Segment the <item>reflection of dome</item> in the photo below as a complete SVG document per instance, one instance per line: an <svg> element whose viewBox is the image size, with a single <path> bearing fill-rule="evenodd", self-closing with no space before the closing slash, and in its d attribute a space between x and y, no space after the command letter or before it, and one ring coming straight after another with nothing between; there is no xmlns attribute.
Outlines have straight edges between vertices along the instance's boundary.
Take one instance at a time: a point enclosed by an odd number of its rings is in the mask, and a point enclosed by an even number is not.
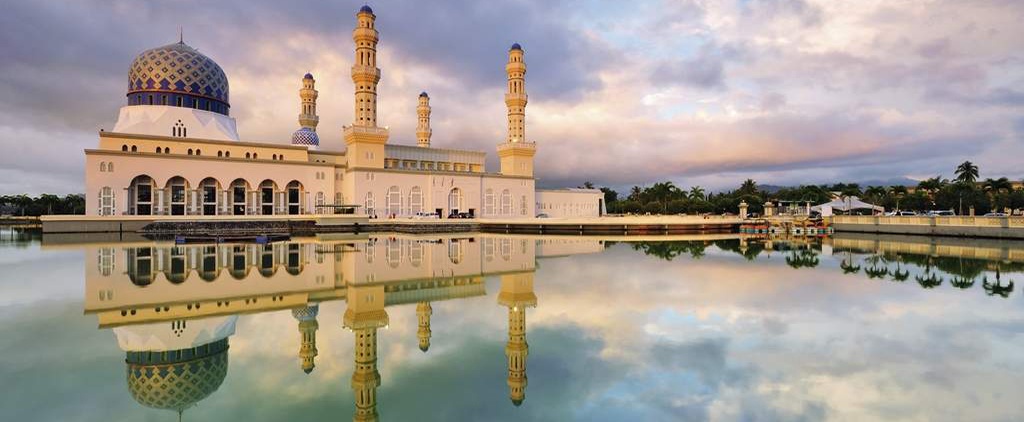
<svg viewBox="0 0 1024 422"><path fill-rule="evenodd" d="M428 97L428 96L427 92L424 91L419 94L419 97Z"/></svg>
<svg viewBox="0 0 1024 422"><path fill-rule="evenodd" d="M180 412L194 405L217 390L226 376L228 364L228 340L225 338L220 340L194 348L162 352L127 352L127 382L129 392L138 403L151 408L174 410Z"/></svg>
<svg viewBox="0 0 1024 422"><path fill-rule="evenodd" d="M518 407L519 405L520 407L523 402L523 399L517 399L513 398L511 400L514 405Z"/></svg>
<svg viewBox="0 0 1024 422"><path fill-rule="evenodd" d="M316 132L308 128L303 127L296 131L292 134L291 143L293 145L300 145L318 147L320 142Z"/></svg>
<svg viewBox="0 0 1024 422"><path fill-rule="evenodd" d="M178 42L142 52L133 60L129 72L128 105L166 105L205 110L228 115L229 105L229 95L228 80L220 66L208 57L182 42Z"/></svg>
<svg viewBox="0 0 1024 422"><path fill-rule="evenodd" d="M313 75L311 73L307 73L304 75L304 79L313 79Z"/></svg>
<svg viewBox="0 0 1024 422"><path fill-rule="evenodd" d="M319 304L300 308L296 308L292 310L292 314L295 319L301 321L307 321L316 320L318 313Z"/></svg>

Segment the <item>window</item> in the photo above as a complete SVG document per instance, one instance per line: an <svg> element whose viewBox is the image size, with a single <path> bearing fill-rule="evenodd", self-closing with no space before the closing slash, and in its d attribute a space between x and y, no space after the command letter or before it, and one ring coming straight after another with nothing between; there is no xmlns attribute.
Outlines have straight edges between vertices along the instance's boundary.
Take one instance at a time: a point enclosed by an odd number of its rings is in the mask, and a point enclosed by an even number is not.
<svg viewBox="0 0 1024 422"><path fill-rule="evenodd" d="M510 191L506 189L501 192L501 215L510 215L512 212L512 199Z"/></svg>
<svg viewBox="0 0 1024 422"><path fill-rule="evenodd" d="M521 196L520 207L521 208L520 213L523 217L527 214L527 202L526 197L527 196L523 195Z"/></svg>
<svg viewBox="0 0 1024 422"><path fill-rule="evenodd" d="M138 150L137 151L137 146L133 145L132 147L131 145L131 152L137 152Z"/></svg>
<svg viewBox="0 0 1024 422"><path fill-rule="evenodd" d="M113 215L114 203L113 192L110 187L103 187L100 192L100 207L99 214L104 216Z"/></svg>
<svg viewBox="0 0 1024 422"><path fill-rule="evenodd" d="M389 216L392 216L401 214L401 193L400 189L396 186L391 186L387 192L387 212Z"/></svg>
<svg viewBox="0 0 1024 422"><path fill-rule="evenodd" d="M156 153L158 154L162 153L162 149L161 147L157 147L156 149Z"/></svg>
<svg viewBox="0 0 1024 422"><path fill-rule="evenodd" d="M193 148L192 150L191 148L187 150L187 155L193 155Z"/></svg>
<svg viewBox="0 0 1024 422"><path fill-rule="evenodd" d="M223 155L223 151L218 151L217 154L218 157L222 157Z"/></svg>
<svg viewBox="0 0 1024 422"><path fill-rule="evenodd" d="M100 165L100 172L106 172L107 170L106 162L101 162Z"/></svg>
<svg viewBox="0 0 1024 422"><path fill-rule="evenodd" d="M128 150L128 146L126 145L122 145L122 149L121 147L122 152L127 152Z"/></svg>
<svg viewBox="0 0 1024 422"><path fill-rule="evenodd" d="M195 154L196 155L198 156L201 155L201 151L200 149L196 149Z"/></svg>
<svg viewBox="0 0 1024 422"><path fill-rule="evenodd" d="M108 162L110 163L107 163L107 172L113 172L114 170L114 166L112 162Z"/></svg>
<svg viewBox="0 0 1024 422"><path fill-rule="evenodd" d="M416 214L422 212L422 192L420 187L416 186L410 190L409 199L409 214L415 215Z"/></svg>
<svg viewBox="0 0 1024 422"><path fill-rule="evenodd" d="M183 98L179 96L178 96L174 99L176 99L176 106L178 107L182 107L183 105Z"/></svg>
<svg viewBox="0 0 1024 422"><path fill-rule="evenodd" d="M259 158L258 157L258 154L257 153L253 153L253 154L252 158L255 159Z"/></svg>
<svg viewBox="0 0 1024 422"><path fill-rule="evenodd" d="M247 152L245 156L246 159L249 159L251 157L250 153Z"/></svg>
<svg viewBox="0 0 1024 422"><path fill-rule="evenodd" d="M367 214L372 216L375 215L374 209L375 205L374 197L372 192L367 192L365 197L364 206Z"/></svg>
<svg viewBox="0 0 1024 422"><path fill-rule="evenodd" d="M230 158L230 151L225 151L224 155L226 158Z"/></svg>
<svg viewBox="0 0 1024 422"><path fill-rule="evenodd" d="M484 203L484 215L490 215L494 214L494 193L492 189L488 188L485 192Z"/></svg>

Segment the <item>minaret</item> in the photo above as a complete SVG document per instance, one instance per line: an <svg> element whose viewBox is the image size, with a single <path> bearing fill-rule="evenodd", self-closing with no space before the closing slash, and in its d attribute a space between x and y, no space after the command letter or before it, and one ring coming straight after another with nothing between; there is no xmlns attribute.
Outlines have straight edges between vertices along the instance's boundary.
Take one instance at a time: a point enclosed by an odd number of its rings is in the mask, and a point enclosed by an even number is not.
<svg viewBox="0 0 1024 422"><path fill-rule="evenodd" d="M317 316L318 312L318 305L313 305L302 308L293 309L292 314L299 322L299 331L301 335L301 344L299 354L301 361L301 368L307 374L311 373L315 366L314 360L318 353L316 346L316 332L318 328Z"/></svg>
<svg viewBox="0 0 1024 422"><path fill-rule="evenodd" d="M506 141L498 146L498 154L501 164L501 173L507 175L533 177L533 160L536 150L536 143L528 142L525 136L525 108L527 104L527 96L525 88L525 80L526 66L523 60L523 50L519 44L515 42L510 49L506 71L508 78L508 91L505 95L505 102L507 107L508 129Z"/></svg>
<svg viewBox="0 0 1024 422"><path fill-rule="evenodd" d="M292 134L291 144L305 146L311 150L319 150L319 138L316 131L319 119L316 112L316 101L318 96L318 92L315 88L315 81L311 73L306 73L302 80L302 87L299 91L301 102L301 106L300 113L298 117L300 128Z"/></svg>
<svg viewBox="0 0 1024 422"><path fill-rule="evenodd" d="M349 284L346 302L348 306L344 315L343 325L352 330L355 338L354 357L355 364L351 380L351 387L354 393L356 410L352 421L376 421L379 417L376 406L376 390L380 385L380 375L377 369L377 329L387 326L389 319L384 307L385 293L382 285L372 286L362 286L355 284Z"/></svg>
<svg viewBox="0 0 1024 422"><path fill-rule="evenodd" d="M538 302L533 290L534 273L505 274L501 276L501 288L498 298L499 304L508 307L508 339L505 350L508 372L507 382L510 392L510 399L515 406L520 406L525 398L525 390L527 386L526 363L528 352L528 345L526 339L526 307L534 307Z"/></svg>
<svg viewBox="0 0 1024 422"><path fill-rule="evenodd" d="M430 140L432 132L430 125L430 120L431 108L429 104L429 96L425 91L420 93L419 98L419 102L417 107L418 121L417 129L416 133L418 146L427 148L430 147Z"/></svg>
<svg viewBox="0 0 1024 422"><path fill-rule="evenodd" d="M430 346L431 331L430 326L430 320L432 313L432 308L429 302L421 302L417 304L416 310L418 321L418 328L417 335L419 342L420 351L427 352Z"/></svg>
<svg viewBox="0 0 1024 422"><path fill-rule="evenodd" d="M355 86L354 121L352 125L344 128L343 133L347 148L346 156L350 168L357 167L384 168L384 146L388 138L388 130L377 126L377 85L381 76L380 69L376 67L376 52L379 35L375 27L375 16L370 6L363 6L357 14L357 26L353 31L353 38L355 45L355 59L351 71L352 80Z"/></svg>
<svg viewBox="0 0 1024 422"><path fill-rule="evenodd" d="M311 73L306 73L302 81L302 87L299 91L301 102L301 111L298 117L300 126L315 132L319 119L316 110L316 103L318 96L318 92L315 88L315 81Z"/></svg>

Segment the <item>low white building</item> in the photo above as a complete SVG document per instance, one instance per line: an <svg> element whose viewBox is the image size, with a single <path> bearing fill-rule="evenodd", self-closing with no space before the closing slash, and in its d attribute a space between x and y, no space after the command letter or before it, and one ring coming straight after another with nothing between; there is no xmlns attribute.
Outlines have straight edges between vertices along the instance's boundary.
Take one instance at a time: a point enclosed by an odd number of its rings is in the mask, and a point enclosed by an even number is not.
<svg viewBox="0 0 1024 422"><path fill-rule="evenodd" d="M543 214L553 218L580 217L598 217L606 214L606 206L603 193L597 189L574 188L566 189L536 189L537 215Z"/></svg>

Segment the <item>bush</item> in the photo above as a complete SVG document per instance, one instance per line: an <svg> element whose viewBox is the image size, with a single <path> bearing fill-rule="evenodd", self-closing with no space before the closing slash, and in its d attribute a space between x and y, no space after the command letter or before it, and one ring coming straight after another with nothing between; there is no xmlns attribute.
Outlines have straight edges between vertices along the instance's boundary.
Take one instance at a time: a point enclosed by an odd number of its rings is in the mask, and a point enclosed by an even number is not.
<svg viewBox="0 0 1024 422"><path fill-rule="evenodd" d="M641 211L641 207L639 203L635 201L631 201L627 200L628 201L621 201L619 204L619 208L620 212L625 213L638 213Z"/></svg>
<svg viewBox="0 0 1024 422"><path fill-rule="evenodd" d="M653 214L661 214L663 210L662 204L655 202L650 202L643 206L643 212Z"/></svg>
<svg viewBox="0 0 1024 422"><path fill-rule="evenodd" d="M668 214L678 214L687 213L688 201L684 200L674 200L667 203L666 208Z"/></svg>
<svg viewBox="0 0 1024 422"><path fill-rule="evenodd" d="M694 200L689 202L687 209L687 213L699 214L702 213L712 212L713 208L714 208L712 204L707 201L701 200ZM731 210L726 212L732 212Z"/></svg>

